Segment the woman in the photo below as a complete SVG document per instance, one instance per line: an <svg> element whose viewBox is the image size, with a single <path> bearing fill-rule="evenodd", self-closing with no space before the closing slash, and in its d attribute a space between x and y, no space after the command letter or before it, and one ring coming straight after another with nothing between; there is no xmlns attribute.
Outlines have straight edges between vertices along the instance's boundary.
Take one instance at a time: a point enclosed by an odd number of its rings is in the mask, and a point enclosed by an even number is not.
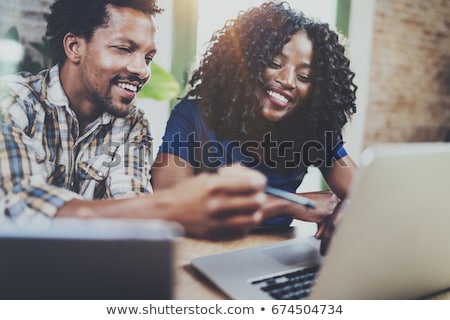
<svg viewBox="0 0 450 320"><path fill-rule="evenodd" d="M155 189L165 188L199 172L218 168L236 162L257 169L267 176L269 185L293 192L297 190L309 166L318 166L332 192L316 195L313 200L318 202L317 208L313 210L279 199L270 198L264 206L263 215L266 224L290 225L292 217L306 221L320 222L332 213L338 201L346 197L356 166L343 147L342 129L355 110L355 95L356 87L353 82L354 74L350 69L337 33L331 30L327 24L315 21L291 9L287 3L268 2L240 14L236 19L228 21L222 29L214 33L197 69L192 74L186 96L174 109L168 122L162 144L152 170L152 181Z"/></svg>

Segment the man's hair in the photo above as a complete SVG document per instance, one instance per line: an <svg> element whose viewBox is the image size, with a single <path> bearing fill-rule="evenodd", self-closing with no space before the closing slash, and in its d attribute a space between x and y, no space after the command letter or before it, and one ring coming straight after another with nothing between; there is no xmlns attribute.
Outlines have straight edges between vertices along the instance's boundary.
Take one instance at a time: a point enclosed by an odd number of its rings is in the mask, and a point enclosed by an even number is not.
<svg viewBox="0 0 450 320"><path fill-rule="evenodd" d="M300 141L305 142L311 140L322 141L326 131L332 132L339 138L343 126L356 110L355 101L356 86L353 82L354 74L349 67L350 63L344 53L344 48L337 33L329 28L329 25L306 17L302 12L291 9L288 3L268 2L240 13L237 18L226 22L223 28L214 33L197 69L193 73L190 79L187 97L200 99L199 103L210 127L215 130L219 138L235 139L239 140L257 138L269 131L278 132L277 137L281 140ZM312 91L308 100L288 118L272 124L261 117L260 97L256 88L263 88L263 72L294 34L302 30L306 32L313 43L314 49L312 83Z"/></svg>
<svg viewBox="0 0 450 320"><path fill-rule="evenodd" d="M156 0L57 0L50 6L50 13L45 15L47 22L47 29L45 37L50 46L53 63L62 64L66 59L66 55L63 46L63 38L69 32L82 37L89 41L97 28L107 25L109 21L109 17L107 9L108 5L131 8L138 10L152 16L160 13L164 10L156 5Z"/></svg>

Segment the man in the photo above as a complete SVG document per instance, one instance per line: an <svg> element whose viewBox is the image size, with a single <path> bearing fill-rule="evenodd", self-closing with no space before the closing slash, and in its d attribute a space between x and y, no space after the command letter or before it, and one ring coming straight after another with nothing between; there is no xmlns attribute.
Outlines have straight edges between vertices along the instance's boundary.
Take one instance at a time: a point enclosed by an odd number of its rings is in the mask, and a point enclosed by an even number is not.
<svg viewBox="0 0 450 320"><path fill-rule="evenodd" d="M56 65L49 70L44 70L37 75L25 74L7 76L0 80L0 168L0 207L4 213L1 219L20 225L47 223L54 218L67 217L92 218L101 217L118 218L163 219L180 222L189 236L212 238L227 235L240 235L261 222L260 208L264 200L265 177L256 172L237 166L222 169L216 174L202 174L175 187L152 194L149 171L151 162L151 140L148 123L143 112L133 105L140 88L150 79L150 65L157 51L155 43L156 32L155 15L162 11L153 0L56 0L47 19L47 35Z"/></svg>

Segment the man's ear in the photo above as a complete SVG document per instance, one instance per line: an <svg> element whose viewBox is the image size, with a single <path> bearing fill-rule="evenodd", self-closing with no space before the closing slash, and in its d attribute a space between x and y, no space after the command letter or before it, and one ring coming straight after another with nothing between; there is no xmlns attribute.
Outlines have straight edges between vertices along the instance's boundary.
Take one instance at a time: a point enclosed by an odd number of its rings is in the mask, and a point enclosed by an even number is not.
<svg viewBox="0 0 450 320"><path fill-rule="evenodd" d="M66 55L69 60L75 63L77 63L80 61L81 53L82 39L74 34L69 32L64 36L63 40L63 44Z"/></svg>

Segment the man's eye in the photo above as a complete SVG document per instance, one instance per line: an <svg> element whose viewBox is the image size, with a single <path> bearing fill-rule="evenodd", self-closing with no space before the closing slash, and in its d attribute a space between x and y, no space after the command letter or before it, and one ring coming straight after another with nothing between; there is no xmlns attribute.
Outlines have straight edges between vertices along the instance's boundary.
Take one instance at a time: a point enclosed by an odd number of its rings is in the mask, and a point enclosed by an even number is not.
<svg viewBox="0 0 450 320"><path fill-rule="evenodd" d="M123 52L130 53L131 51L131 49L127 47L116 47L117 49Z"/></svg>
<svg viewBox="0 0 450 320"><path fill-rule="evenodd" d="M146 57L146 59L145 60L147 65L150 65L153 60L153 58L151 57Z"/></svg>

